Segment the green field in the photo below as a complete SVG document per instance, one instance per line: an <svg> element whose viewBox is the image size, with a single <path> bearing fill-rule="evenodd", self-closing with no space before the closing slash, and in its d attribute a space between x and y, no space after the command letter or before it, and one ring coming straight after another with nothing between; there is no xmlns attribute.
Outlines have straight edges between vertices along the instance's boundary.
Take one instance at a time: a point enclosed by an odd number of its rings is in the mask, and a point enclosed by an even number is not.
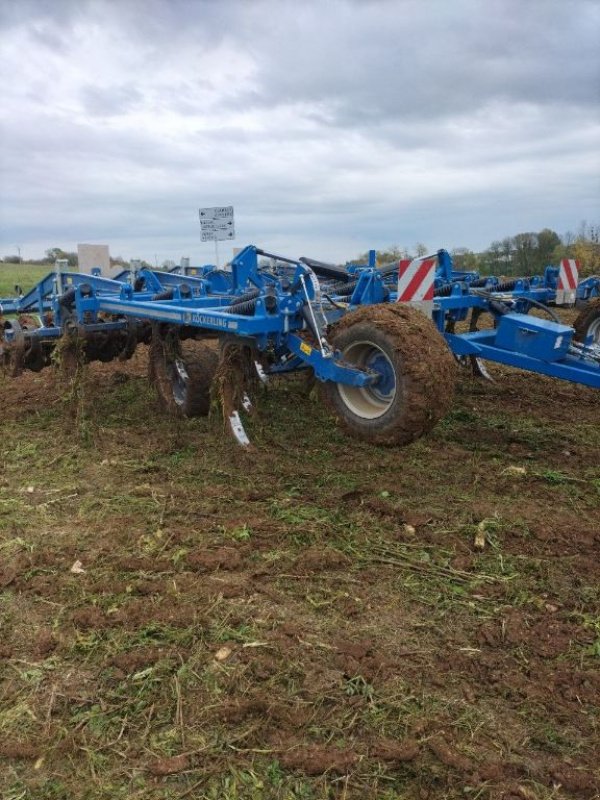
<svg viewBox="0 0 600 800"><path fill-rule="evenodd" d="M13 296L15 284L19 284L24 291L26 291L33 287L37 282L52 270L51 265L11 264L6 264L2 263L0 266L0 297L8 297Z"/></svg>

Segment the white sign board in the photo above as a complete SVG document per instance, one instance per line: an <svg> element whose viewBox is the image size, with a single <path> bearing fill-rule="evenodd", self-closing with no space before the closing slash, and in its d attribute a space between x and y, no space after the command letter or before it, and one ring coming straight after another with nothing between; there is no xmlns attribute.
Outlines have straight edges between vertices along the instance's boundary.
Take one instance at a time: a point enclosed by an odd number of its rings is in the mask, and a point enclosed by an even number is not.
<svg viewBox="0 0 600 800"><path fill-rule="evenodd" d="M83 244L78 244L77 248L78 254L78 270L82 273L91 274L93 269L100 268L102 276L110 278L122 271L123 267L118 265L111 268L109 250L109 245Z"/></svg>
<svg viewBox="0 0 600 800"><path fill-rule="evenodd" d="M231 240L235 238L234 215L233 205L223 207L211 207L199 209L199 215L201 230L201 242L214 241Z"/></svg>

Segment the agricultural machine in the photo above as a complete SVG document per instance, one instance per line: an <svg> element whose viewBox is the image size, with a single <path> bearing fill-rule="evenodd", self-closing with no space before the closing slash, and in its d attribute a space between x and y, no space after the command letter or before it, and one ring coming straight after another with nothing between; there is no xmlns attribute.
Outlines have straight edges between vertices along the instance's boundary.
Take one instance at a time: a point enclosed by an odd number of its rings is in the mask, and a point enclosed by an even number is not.
<svg viewBox="0 0 600 800"><path fill-rule="evenodd" d="M291 259L248 246L232 259L230 272L211 267L169 273L143 269L125 272L116 280L57 269L26 294L2 302L0 361L13 377L26 369L38 371L50 365L56 352L68 362L127 360L141 342L149 345L149 375L164 409L175 416L207 415L213 391L219 395L231 431L242 445L249 444L240 414L249 410L252 383L304 370L314 373L325 400L348 433L376 443L404 445L427 433L449 409L454 389L456 362L472 366L477 374L485 374L481 361L497 362L600 389L600 300L590 302L573 327L563 324L548 306L552 290L535 279L521 279L509 287L500 281L455 272L448 252L378 268L372 250L368 264L345 268L309 259ZM549 317L528 314L533 308Z"/></svg>

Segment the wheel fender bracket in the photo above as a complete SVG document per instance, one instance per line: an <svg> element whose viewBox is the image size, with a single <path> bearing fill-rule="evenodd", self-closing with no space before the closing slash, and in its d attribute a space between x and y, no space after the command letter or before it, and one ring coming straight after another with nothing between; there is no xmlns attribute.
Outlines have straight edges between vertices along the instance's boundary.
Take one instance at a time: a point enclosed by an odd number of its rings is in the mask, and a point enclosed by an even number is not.
<svg viewBox="0 0 600 800"><path fill-rule="evenodd" d="M331 351L324 354L318 349L312 346L295 334L289 334L287 343L290 351L313 369L316 377L322 381L330 381L347 385L361 387L375 383L380 378L376 373L364 371L348 365L341 361L340 355Z"/></svg>

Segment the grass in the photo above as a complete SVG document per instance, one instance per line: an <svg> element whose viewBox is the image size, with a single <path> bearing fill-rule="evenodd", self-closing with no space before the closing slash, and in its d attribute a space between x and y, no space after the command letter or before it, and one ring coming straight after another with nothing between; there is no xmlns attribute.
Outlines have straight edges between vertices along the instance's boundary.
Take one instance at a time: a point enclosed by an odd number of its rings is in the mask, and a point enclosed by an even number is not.
<svg viewBox="0 0 600 800"><path fill-rule="evenodd" d="M52 270L51 265L13 264L0 263L0 297L12 297L15 293L15 285L20 285L25 293L30 289L40 280Z"/></svg>
<svg viewBox="0 0 600 800"><path fill-rule="evenodd" d="M158 414L140 356L128 365L91 365L76 425L64 390L45 372L0 385L0 796L10 798L73 798L331 800L502 797L523 788L521 797L541 800L592 797L599 716L596 700L600 604L593 538L599 518L597 396L576 387L559 388L577 415L548 414L549 380L532 377L526 410L518 378L511 372L497 388L465 383L455 409L432 435L401 452L350 441L338 431L318 401L307 399L293 383L276 384L262 397L259 416L247 425L257 449L245 454L224 438L220 418L173 421ZM405 747L408 756L395 755L391 745ZM474 544L483 530L483 548Z"/></svg>

